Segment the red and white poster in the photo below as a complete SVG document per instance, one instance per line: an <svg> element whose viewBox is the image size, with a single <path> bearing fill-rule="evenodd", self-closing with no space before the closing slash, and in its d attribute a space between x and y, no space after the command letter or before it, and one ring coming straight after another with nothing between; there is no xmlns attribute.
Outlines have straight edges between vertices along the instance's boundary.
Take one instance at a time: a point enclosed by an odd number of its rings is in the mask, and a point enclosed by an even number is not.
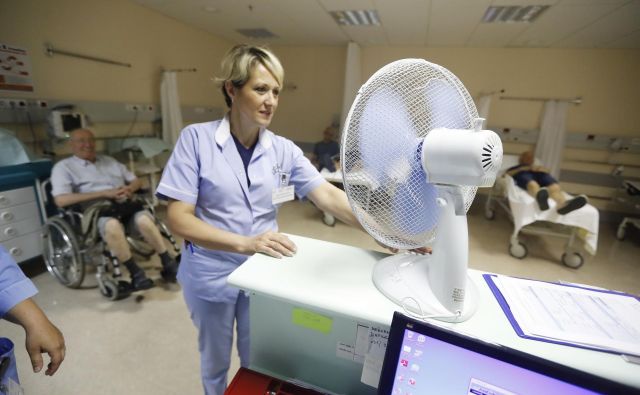
<svg viewBox="0 0 640 395"><path fill-rule="evenodd" d="M0 90L25 91L34 91L31 68L29 58L26 49L0 43Z"/></svg>

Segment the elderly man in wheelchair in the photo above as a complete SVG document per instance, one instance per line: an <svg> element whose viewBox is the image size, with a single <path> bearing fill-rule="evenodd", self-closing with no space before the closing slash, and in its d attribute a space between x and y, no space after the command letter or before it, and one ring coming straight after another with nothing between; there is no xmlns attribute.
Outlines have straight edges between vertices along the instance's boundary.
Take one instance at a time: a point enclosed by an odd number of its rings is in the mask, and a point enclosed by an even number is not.
<svg viewBox="0 0 640 395"><path fill-rule="evenodd" d="M52 171L51 182L51 195L61 214L48 220L45 229L45 258L48 268L64 285L75 288L80 286L84 277L84 263L93 259L90 253L102 247L102 264L97 264L98 285L104 295L113 300L124 298L132 292L152 288L154 283L134 260L131 248L140 255L148 257L155 252L159 255L162 266L161 277L168 282L175 282L178 264L168 251L164 238L170 241L176 254L180 251L166 226L154 216L153 204L136 194L140 189L141 181L122 164L110 157L96 154L94 133L86 129L79 129L72 132L69 142L73 156L57 162ZM121 276L120 262L128 269L131 279L130 283L117 279ZM133 236L137 232L144 240L138 240ZM130 232L130 237L125 232L125 228ZM106 275L112 269L113 275Z"/></svg>

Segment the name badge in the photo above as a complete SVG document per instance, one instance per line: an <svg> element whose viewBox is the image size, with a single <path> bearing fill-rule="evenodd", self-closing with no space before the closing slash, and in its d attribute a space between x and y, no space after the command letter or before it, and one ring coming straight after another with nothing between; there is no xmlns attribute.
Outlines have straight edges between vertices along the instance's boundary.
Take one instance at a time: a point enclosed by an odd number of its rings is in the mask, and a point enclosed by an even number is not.
<svg viewBox="0 0 640 395"><path fill-rule="evenodd" d="M272 202L274 205L283 203L288 201L292 201L294 198L294 185L289 185L289 186L278 188L272 191Z"/></svg>

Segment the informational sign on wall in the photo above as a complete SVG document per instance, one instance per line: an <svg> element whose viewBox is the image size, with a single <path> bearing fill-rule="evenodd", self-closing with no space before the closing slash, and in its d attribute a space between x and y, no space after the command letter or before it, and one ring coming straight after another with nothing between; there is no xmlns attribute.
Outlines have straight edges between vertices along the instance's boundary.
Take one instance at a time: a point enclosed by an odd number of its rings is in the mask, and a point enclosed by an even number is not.
<svg viewBox="0 0 640 395"><path fill-rule="evenodd" d="M0 43L0 90L23 91L34 91L31 68L28 54L26 49L15 46Z"/></svg>

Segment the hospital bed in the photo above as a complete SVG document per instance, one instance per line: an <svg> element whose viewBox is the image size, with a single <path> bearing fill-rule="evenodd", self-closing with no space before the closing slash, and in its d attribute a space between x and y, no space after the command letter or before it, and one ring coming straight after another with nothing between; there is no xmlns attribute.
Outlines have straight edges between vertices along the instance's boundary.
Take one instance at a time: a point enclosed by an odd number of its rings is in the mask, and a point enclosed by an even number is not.
<svg viewBox="0 0 640 395"><path fill-rule="evenodd" d="M518 155L504 155L501 170L501 175L497 178L494 186L490 191L485 206L484 214L487 219L492 220L495 216L495 209L499 207L505 210L514 225L514 229L509 241L509 254L519 259L525 258L528 254L527 246L518 238L519 234L529 234L556 237L566 239L564 250L561 260L564 265L576 269L584 264L583 250L594 256L597 249L597 242L599 227L599 213L596 208L588 204L581 208L565 215L559 215L555 209L555 202L549 198L549 210L540 211L536 201L527 192L516 185L512 177L505 174L507 169L518 164Z"/></svg>
<svg viewBox="0 0 640 395"><path fill-rule="evenodd" d="M623 182L623 186L616 196L616 201L617 201L636 213L640 213L640 181L624 180ZM621 240L625 240L627 226L632 225L639 229L640 229L640 218L636 217L625 216L619 225L616 234L617 239Z"/></svg>

